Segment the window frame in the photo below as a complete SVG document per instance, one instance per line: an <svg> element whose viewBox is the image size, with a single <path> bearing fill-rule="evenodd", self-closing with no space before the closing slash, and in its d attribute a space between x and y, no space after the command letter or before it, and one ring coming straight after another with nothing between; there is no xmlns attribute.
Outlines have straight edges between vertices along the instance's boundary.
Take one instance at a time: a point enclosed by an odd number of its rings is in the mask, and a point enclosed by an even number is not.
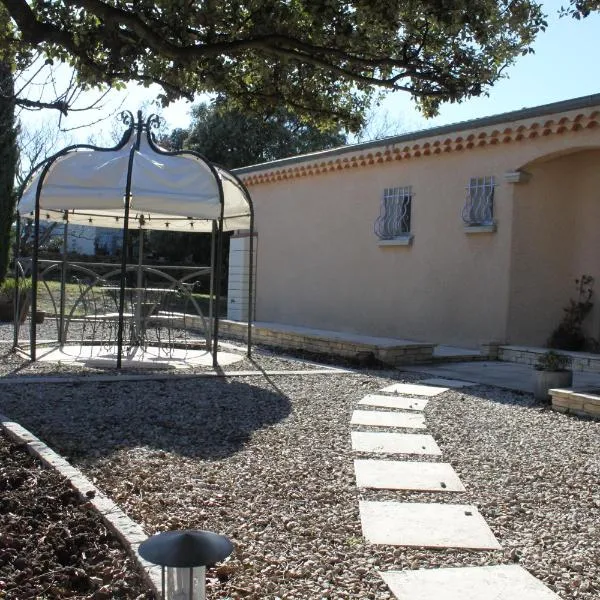
<svg viewBox="0 0 600 600"><path fill-rule="evenodd" d="M374 224L374 232L382 244L394 242L396 240L404 240L412 238L412 205L414 194L411 185L406 186L386 187L383 191L380 202L380 213Z"/></svg>
<svg viewBox="0 0 600 600"><path fill-rule="evenodd" d="M466 186L466 201L461 213L461 215L465 228L491 228L495 227L495 189L498 185L494 175L485 175L487 176L470 177L468 186Z"/></svg>

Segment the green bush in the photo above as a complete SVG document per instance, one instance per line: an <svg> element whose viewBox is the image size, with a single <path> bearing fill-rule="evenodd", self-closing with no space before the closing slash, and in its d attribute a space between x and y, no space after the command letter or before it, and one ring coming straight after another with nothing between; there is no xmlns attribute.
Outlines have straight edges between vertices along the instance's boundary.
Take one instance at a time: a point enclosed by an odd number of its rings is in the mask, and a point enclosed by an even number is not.
<svg viewBox="0 0 600 600"><path fill-rule="evenodd" d="M7 277L1 285L0 283L0 298L6 299L10 299L14 298L15 289L17 284L16 283L16 279L13 277ZM30 290L32 285L31 278L21 278L18 285L20 290Z"/></svg>
<svg viewBox="0 0 600 600"><path fill-rule="evenodd" d="M547 371L560 371L567 370L571 364L571 358L568 356L551 350L539 356L538 360L535 366L536 370Z"/></svg>

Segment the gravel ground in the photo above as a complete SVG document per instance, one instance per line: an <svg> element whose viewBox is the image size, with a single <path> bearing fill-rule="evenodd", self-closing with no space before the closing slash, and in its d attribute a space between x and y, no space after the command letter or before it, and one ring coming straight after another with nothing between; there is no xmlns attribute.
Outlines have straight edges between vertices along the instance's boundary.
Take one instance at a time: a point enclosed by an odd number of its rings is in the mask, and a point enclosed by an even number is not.
<svg viewBox="0 0 600 600"><path fill-rule="evenodd" d="M164 381L1 386L0 408L74 462L150 533L173 528L206 528L229 536L237 547L226 568L209 571L210 598L288 599L388 599L392 596L377 574L377 570L519 563L566 599L594 600L600 596L600 462L598 454L600 423L558 414L532 404L531 396L481 386L445 393L431 400L425 413L429 429L443 449L443 461L451 462L469 491L463 494L422 494L356 489L350 444L350 415L361 397L395 381L413 381L419 377L394 371L360 371L354 374L306 375L219 379L185 379ZM359 498L475 503L504 547L502 551L429 550L367 545L362 538L358 510ZM281 360L265 354L259 362Z"/></svg>
<svg viewBox="0 0 600 600"><path fill-rule="evenodd" d="M105 527L96 513L88 508L66 481L56 473L46 468L28 454L22 446L15 445L0 432L0 513L4 516L0 522L0 598L7 600L43 599L47 600L73 598L95 600L140 600L154 598L143 583L132 562L114 537Z"/></svg>
<svg viewBox="0 0 600 600"><path fill-rule="evenodd" d="M224 371L250 371L305 370L352 366L351 363L343 364L332 361L328 364L318 364L314 362L314 357L307 354L303 357L279 354L270 349L257 346L253 346L253 354L251 359L245 356L246 348L245 344L237 340L223 338L219 346L219 351L238 353L242 356L241 360L225 367ZM12 323L0 323L0 377L19 374L40 376L47 375L68 374L82 376L106 373L115 374L113 369L70 364L61 364L42 362L31 363L24 358L11 352L13 333ZM56 328L53 320L48 320L38 326L38 340L56 340ZM172 373L175 371L162 368L153 369L148 367L137 369L128 367L124 372L125 374ZM195 367L178 371L185 374L201 373L213 370L211 365ZM202 337L190 335L189 341L203 342ZM25 340L25 331L21 330L20 339ZM315 357L321 361L325 357Z"/></svg>

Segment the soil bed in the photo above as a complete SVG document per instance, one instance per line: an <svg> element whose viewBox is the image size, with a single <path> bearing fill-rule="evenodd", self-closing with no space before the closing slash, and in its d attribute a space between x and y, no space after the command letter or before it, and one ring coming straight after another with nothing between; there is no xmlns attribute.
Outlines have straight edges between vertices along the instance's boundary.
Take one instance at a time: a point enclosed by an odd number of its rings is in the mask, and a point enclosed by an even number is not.
<svg viewBox="0 0 600 600"><path fill-rule="evenodd" d="M105 528L97 514L84 502L61 476L46 468L27 453L23 446L15 445L1 432L0 437L0 512L3 516L0 522L0 599L11 600L42 599L46 600L74 598L96 600L122 599L149 600L155 597L146 587L131 560L111 533Z"/></svg>

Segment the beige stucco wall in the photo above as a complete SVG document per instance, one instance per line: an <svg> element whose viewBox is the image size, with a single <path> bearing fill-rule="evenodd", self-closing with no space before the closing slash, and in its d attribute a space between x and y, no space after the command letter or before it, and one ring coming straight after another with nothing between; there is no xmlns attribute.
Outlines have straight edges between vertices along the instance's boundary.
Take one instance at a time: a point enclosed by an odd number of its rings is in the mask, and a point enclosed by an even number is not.
<svg viewBox="0 0 600 600"><path fill-rule="evenodd" d="M576 298L575 279L584 274L593 276L600 285L600 150L581 150L564 155L545 157L523 167L532 175L529 182L515 187L514 224L508 334L510 341L517 344L544 345L550 334L560 321L570 298ZM598 338L600 331L600 308L596 306L586 322L587 334Z"/></svg>
<svg viewBox="0 0 600 600"><path fill-rule="evenodd" d="M538 336L555 316L550 310L534 328L522 329L523 321L536 317L531 304L540 301L538 289L528 284L526 263L538 260L527 239L532 226L546 242L538 247L549 248L547 241L564 231L566 217L571 228L586 227L586 236L593 237L593 225L587 225L586 206L581 206L582 217L576 223L575 212L564 218L558 197L564 194L554 192L551 213L544 225L537 224L536 210L518 201L514 222L522 220L513 241L513 192L519 197L534 181L540 197L550 190L559 191L563 178L549 168L534 176L530 184L512 184L504 180L504 174L539 158L579 146L600 146L600 134L594 129L429 156L424 156L251 186L258 235L256 320L376 335L469 346L492 340L529 342L525 337ZM372 226L378 215L383 188L410 185L413 191L412 232L415 236L411 247L379 247ZM465 202L465 188L471 177L494 175L498 184L495 191L496 233L466 234L460 215ZM559 253L558 266L560 285L547 284L553 299L563 305L565 289L571 287L570 274L575 268L575 255L580 256L576 268L592 270L593 242L585 242L583 251L570 247ZM589 192L594 186L592 174L582 167L581 192L589 206L594 201ZM554 275L545 271L544 278L551 283Z"/></svg>

